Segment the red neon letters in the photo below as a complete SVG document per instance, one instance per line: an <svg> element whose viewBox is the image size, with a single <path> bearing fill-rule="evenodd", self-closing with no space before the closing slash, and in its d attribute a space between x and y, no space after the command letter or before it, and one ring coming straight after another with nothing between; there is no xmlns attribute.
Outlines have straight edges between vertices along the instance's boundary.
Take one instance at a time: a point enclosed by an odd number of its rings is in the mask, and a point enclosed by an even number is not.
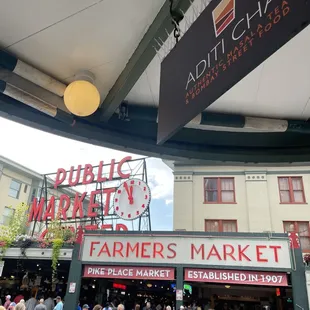
<svg viewBox="0 0 310 310"><path fill-rule="evenodd" d="M76 170L73 165L70 169L68 179L68 184L71 186L75 186L79 184L83 184L86 185L95 182L99 183L113 180L115 172L115 159L112 159L110 165L109 174L108 178L103 176L103 170L104 162L100 161L98 169L98 175L93 174L93 165L87 164L83 167L79 164ZM132 158L131 156L127 156L120 161L117 166L116 172L120 178L125 179L129 177L131 173L126 173L126 174L122 172L122 167L124 163L131 160ZM59 168L56 175L56 179L54 185L55 189L64 182L67 178L67 173L65 169ZM83 175L81 174L83 169Z"/></svg>
<svg viewBox="0 0 310 310"><path fill-rule="evenodd" d="M34 199L29 213L28 222L36 221L40 222L42 221L55 219L55 211L58 203L58 210L62 210L60 216L62 220L68 220L68 214L69 208L72 212L71 217L73 219L87 217L97 217L99 210L99 204L95 200L96 195L103 193L105 203L103 207L103 213L106 217L109 213L111 198L111 194L115 192L115 188L104 188L106 189L91 191L88 196L87 192L80 193L76 192L75 197L71 199L67 194L62 194L60 197L58 202L53 195L47 203L47 209L44 211L46 201L42 196L39 202L36 197ZM114 179L126 179L130 177L130 173L123 173L123 165L132 159L130 155L121 160L117 165L113 158L108 166L109 170L108 173L103 174L104 162L100 161L98 168L98 173L96 176L93 171L94 169L92 165L86 164L83 168L81 164L77 168L71 167L68 173L62 168L58 169L54 186L56 190L62 183L67 184L70 186L74 186L82 184L86 185L95 182L101 182L110 181ZM85 209L85 204L87 204L87 212Z"/></svg>

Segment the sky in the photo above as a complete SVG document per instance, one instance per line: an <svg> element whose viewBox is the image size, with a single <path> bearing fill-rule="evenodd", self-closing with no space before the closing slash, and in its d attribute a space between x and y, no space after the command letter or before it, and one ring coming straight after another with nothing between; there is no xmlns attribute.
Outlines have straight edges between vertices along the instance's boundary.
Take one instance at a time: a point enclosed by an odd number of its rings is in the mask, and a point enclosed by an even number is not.
<svg viewBox="0 0 310 310"><path fill-rule="evenodd" d="M137 154L130 154L69 139L48 133L16 123L0 117L0 130L1 134L0 155L4 156L24 166L41 174L56 172L58 168L65 168L67 171L72 166L91 164L95 166L102 160L107 162L114 158L117 162L127 155L131 155L135 158L144 157ZM147 158L147 164L148 182L151 190L152 198L150 206L150 211L152 223L152 230L172 230L173 200L173 175L171 169L164 164L161 159L155 158Z"/></svg>

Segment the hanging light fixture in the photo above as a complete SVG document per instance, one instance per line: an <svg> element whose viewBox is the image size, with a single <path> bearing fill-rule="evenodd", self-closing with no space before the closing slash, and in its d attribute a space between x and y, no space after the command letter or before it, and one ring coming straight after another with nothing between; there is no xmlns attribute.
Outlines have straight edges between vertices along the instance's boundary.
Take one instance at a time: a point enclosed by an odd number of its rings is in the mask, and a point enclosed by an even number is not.
<svg viewBox="0 0 310 310"><path fill-rule="evenodd" d="M68 85L64 93L64 101L65 105L69 111L73 114L77 116L84 117L88 116L94 113L98 108L100 104L100 94L97 88L93 84L96 77L90 72L86 71L82 71L75 76L75 81L74 81Z"/></svg>

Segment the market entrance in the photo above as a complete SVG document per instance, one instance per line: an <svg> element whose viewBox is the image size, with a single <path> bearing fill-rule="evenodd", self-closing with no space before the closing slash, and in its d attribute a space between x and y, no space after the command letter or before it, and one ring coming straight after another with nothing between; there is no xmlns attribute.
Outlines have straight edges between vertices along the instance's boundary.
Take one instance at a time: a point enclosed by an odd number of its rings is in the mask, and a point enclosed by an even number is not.
<svg viewBox="0 0 310 310"><path fill-rule="evenodd" d="M190 284L193 289L193 295L189 299L184 293L184 301L185 305L192 305L196 299L200 306L218 310L258 310L262 309L266 310L270 309L283 310L293 309L293 302L291 281L290 277L290 273L282 272L276 272L249 270L231 270L199 269L185 268L185 279Z"/></svg>
<svg viewBox="0 0 310 310"><path fill-rule="evenodd" d="M84 268L82 284L80 294L80 303L95 304L97 303L115 305L121 303L125 305L126 309L134 309L135 304L139 304L142 309L147 302L151 302L153 307L160 305L163 307L169 305L173 308L175 301L175 294L174 290L175 284L175 268L155 267L127 266L109 266L85 265Z"/></svg>

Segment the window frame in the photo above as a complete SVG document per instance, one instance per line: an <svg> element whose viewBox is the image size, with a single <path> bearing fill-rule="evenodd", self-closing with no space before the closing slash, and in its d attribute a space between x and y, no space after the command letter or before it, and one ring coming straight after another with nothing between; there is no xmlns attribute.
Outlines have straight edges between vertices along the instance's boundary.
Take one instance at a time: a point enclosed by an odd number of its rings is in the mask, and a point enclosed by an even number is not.
<svg viewBox="0 0 310 310"><path fill-rule="evenodd" d="M236 225L236 232L238 232L238 221L235 219L205 219L205 226L204 224L205 228L204 231L207 232L209 231L206 230L207 222L215 222L215 221L219 222L219 231L216 233L220 232L218 233L222 233L224 232L223 230L223 226L224 222L234 222ZM230 232L226 232L224 233L228 233ZM208 232L211 233L213 232ZM233 233L232 231L231 233Z"/></svg>
<svg viewBox="0 0 310 310"><path fill-rule="evenodd" d="M236 204L236 195L235 182L235 178L233 177L204 177L203 180L204 199L204 204ZM233 181L233 201L231 202L224 202L223 203L222 198L221 179L232 179ZM217 194L218 200L216 201L207 201L206 198L206 191L207 193L206 184L206 179L216 179L217 181L217 190L218 196Z"/></svg>
<svg viewBox="0 0 310 310"><path fill-rule="evenodd" d="M14 199L19 199L20 194L22 186L22 182L12 178L10 184L8 194L8 196ZM15 197L11 195L10 194L10 190L12 190L17 191L13 188L11 188L12 183L13 181L20 184L19 189L17 193L17 196Z"/></svg>
<svg viewBox="0 0 310 310"><path fill-rule="evenodd" d="M303 177L301 176L278 176L277 179L278 179L278 183L279 195L280 204L307 204L305 194L303 181ZM301 179L302 192L303 202L295 202L294 199L294 191L292 182L293 181L291 180L295 178ZM281 198L280 179L283 178L288 178L289 188L289 192L290 202L282 202Z"/></svg>
<svg viewBox="0 0 310 310"><path fill-rule="evenodd" d="M302 223L307 223L308 225L308 230L309 236L307 236L308 238L310 241L310 221L304 221L288 220L284 220L283 222L282 220L283 228L283 229L285 233L290 233L285 230L285 223L293 223L294 225L294 232L299 234L299 224ZM302 249L302 252L305 253L310 253L310 246L309 249ZM296 229L296 228L298 228L297 232ZM302 237L306 237L306 236L302 236ZM299 237L300 239L300 236Z"/></svg>
<svg viewBox="0 0 310 310"><path fill-rule="evenodd" d="M5 226L8 226L10 223L10 221L13 217L15 213L15 209L11 208L12 207L5 206L3 210L2 217L2 219L1 224ZM5 214L5 210L10 210L12 214L10 215L12 216L7 216L3 215ZM7 222L9 223L5 223L4 218L5 217L10 220Z"/></svg>

